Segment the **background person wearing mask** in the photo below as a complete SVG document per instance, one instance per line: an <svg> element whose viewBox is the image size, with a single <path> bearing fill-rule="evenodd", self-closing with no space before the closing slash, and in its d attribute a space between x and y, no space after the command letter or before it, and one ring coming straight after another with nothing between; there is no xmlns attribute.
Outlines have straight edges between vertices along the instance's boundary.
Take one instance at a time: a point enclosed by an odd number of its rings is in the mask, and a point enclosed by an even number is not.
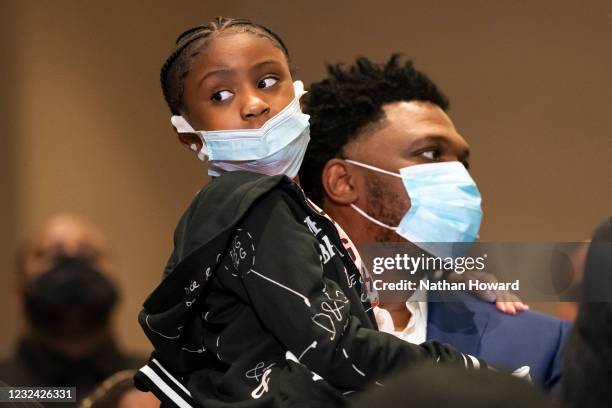
<svg viewBox="0 0 612 408"><path fill-rule="evenodd" d="M401 65L398 56L393 56L385 65L378 65L363 57L349 67L331 66L327 78L312 85L306 97L305 111L311 115L311 138L299 176L306 194L343 228L357 248L368 242L471 242L476 239L480 225L480 195L469 173L469 147L445 112L449 101L426 75L414 69L410 62ZM388 303L376 310L378 327L414 344L433 339L451 344L462 352L481 357L495 366L513 369L528 365L534 380L548 388L557 383L561 375L560 354L570 325L555 318L534 312L523 312L513 317L498 312L494 305L466 294L449 293L447 298L434 302L431 293L427 302ZM418 198L419 214L428 213L434 217L424 219L407 214ZM510 308L520 307L521 303L509 303ZM406 179L410 180L410 188L405 187Z"/></svg>
<svg viewBox="0 0 612 408"><path fill-rule="evenodd" d="M571 282L569 288L566 290L571 301L565 299L559 303L556 315L560 317L563 320L574 322L576 319L579 309L581 293L582 281L584 273L584 268L589 247L590 240L583 242L570 253L569 259L571 263L573 273L571 276Z"/></svg>
<svg viewBox="0 0 612 408"><path fill-rule="evenodd" d="M0 379L13 386L50 386L76 387L76 399L82 398L103 380L119 370L139 367L144 359L122 353L114 340L111 318L119 297L118 290L105 273L109 263L103 237L88 223L74 216L62 215L52 218L36 233L24 242L19 252L17 262L19 300L25 316L25 328L18 342L15 355L0 363Z"/></svg>

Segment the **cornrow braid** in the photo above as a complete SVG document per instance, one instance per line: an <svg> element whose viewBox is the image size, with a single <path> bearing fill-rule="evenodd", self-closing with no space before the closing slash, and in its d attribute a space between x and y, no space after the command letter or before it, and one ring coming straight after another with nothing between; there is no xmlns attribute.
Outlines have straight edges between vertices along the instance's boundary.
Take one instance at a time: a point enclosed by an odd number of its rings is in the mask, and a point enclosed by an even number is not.
<svg viewBox="0 0 612 408"><path fill-rule="evenodd" d="M411 61L400 63L399 54L394 54L385 64L376 64L366 58L357 58L354 64L347 67L340 65L331 65L327 66L328 76L321 81L313 84L304 99L305 107L304 111L310 115L310 140L299 175L301 184L307 196L317 204L322 205L324 194L321 177L324 166L332 158L341 156L345 146L358 137L360 133L370 125L374 125L384 118L384 104L402 101L426 101L434 103L444 110L448 109L449 103L447 98L425 74L415 69Z"/></svg>
<svg viewBox="0 0 612 408"><path fill-rule="evenodd" d="M179 114L183 107L184 79L190 73L192 60L209 42L213 38L225 32L244 33L249 33L269 39L277 47L281 50L289 62L289 52L282 39L268 28L245 19L238 19L218 17L206 24L193 27L180 34L177 39L175 48L168 57L162 67L160 74L160 80L163 94L172 114Z"/></svg>

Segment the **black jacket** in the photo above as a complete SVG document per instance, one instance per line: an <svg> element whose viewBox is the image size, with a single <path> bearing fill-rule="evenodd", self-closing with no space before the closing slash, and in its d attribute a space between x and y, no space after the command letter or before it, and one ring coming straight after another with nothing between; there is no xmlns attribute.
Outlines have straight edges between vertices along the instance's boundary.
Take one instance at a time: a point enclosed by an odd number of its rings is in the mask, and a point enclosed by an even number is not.
<svg viewBox="0 0 612 408"><path fill-rule="evenodd" d="M429 358L464 362L462 355L436 343L417 346L377 331L362 278L343 246L332 223L309 206L300 188L284 175L271 177L245 172L232 172L219 177L200 191L181 219L175 233L175 248L166 268L163 281L146 300L139 321L156 350L151 361L136 377L140 388L151 389L164 401L177 403L174 393L190 404L212 407L228 406L242 400L241 406L339 406L348 402L345 396L380 382L383 376L409 363ZM167 392L168 385L175 391Z"/></svg>

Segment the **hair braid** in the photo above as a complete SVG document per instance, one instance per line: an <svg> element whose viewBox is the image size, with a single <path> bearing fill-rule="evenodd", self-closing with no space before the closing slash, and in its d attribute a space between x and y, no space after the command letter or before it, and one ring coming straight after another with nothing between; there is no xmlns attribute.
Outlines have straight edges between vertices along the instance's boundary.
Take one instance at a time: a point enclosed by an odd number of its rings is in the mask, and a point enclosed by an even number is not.
<svg viewBox="0 0 612 408"><path fill-rule="evenodd" d="M161 68L160 81L164 97L172 113L178 115L183 107L184 80L190 70L193 57L199 54L202 47L206 46L211 38L224 32L249 33L266 38L272 41L274 45L281 49L289 62L289 52L282 39L268 28L245 19L237 19L221 17L217 17L207 24L193 27L180 34L177 39L175 48L169 55ZM201 40L200 44L195 44Z"/></svg>

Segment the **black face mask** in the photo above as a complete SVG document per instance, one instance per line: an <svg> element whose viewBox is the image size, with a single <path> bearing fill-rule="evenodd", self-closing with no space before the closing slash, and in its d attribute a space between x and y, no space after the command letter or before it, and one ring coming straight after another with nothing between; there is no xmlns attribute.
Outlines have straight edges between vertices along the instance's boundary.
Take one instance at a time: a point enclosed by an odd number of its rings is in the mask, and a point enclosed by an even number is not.
<svg viewBox="0 0 612 408"><path fill-rule="evenodd" d="M25 309L27 317L36 332L41 335L52 336L58 338L75 338L87 336L99 330L108 324L111 313L118 300L118 292L114 284L95 267L90 260L84 257L59 256L55 260L52 268L38 277L30 284L25 293Z"/></svg>

